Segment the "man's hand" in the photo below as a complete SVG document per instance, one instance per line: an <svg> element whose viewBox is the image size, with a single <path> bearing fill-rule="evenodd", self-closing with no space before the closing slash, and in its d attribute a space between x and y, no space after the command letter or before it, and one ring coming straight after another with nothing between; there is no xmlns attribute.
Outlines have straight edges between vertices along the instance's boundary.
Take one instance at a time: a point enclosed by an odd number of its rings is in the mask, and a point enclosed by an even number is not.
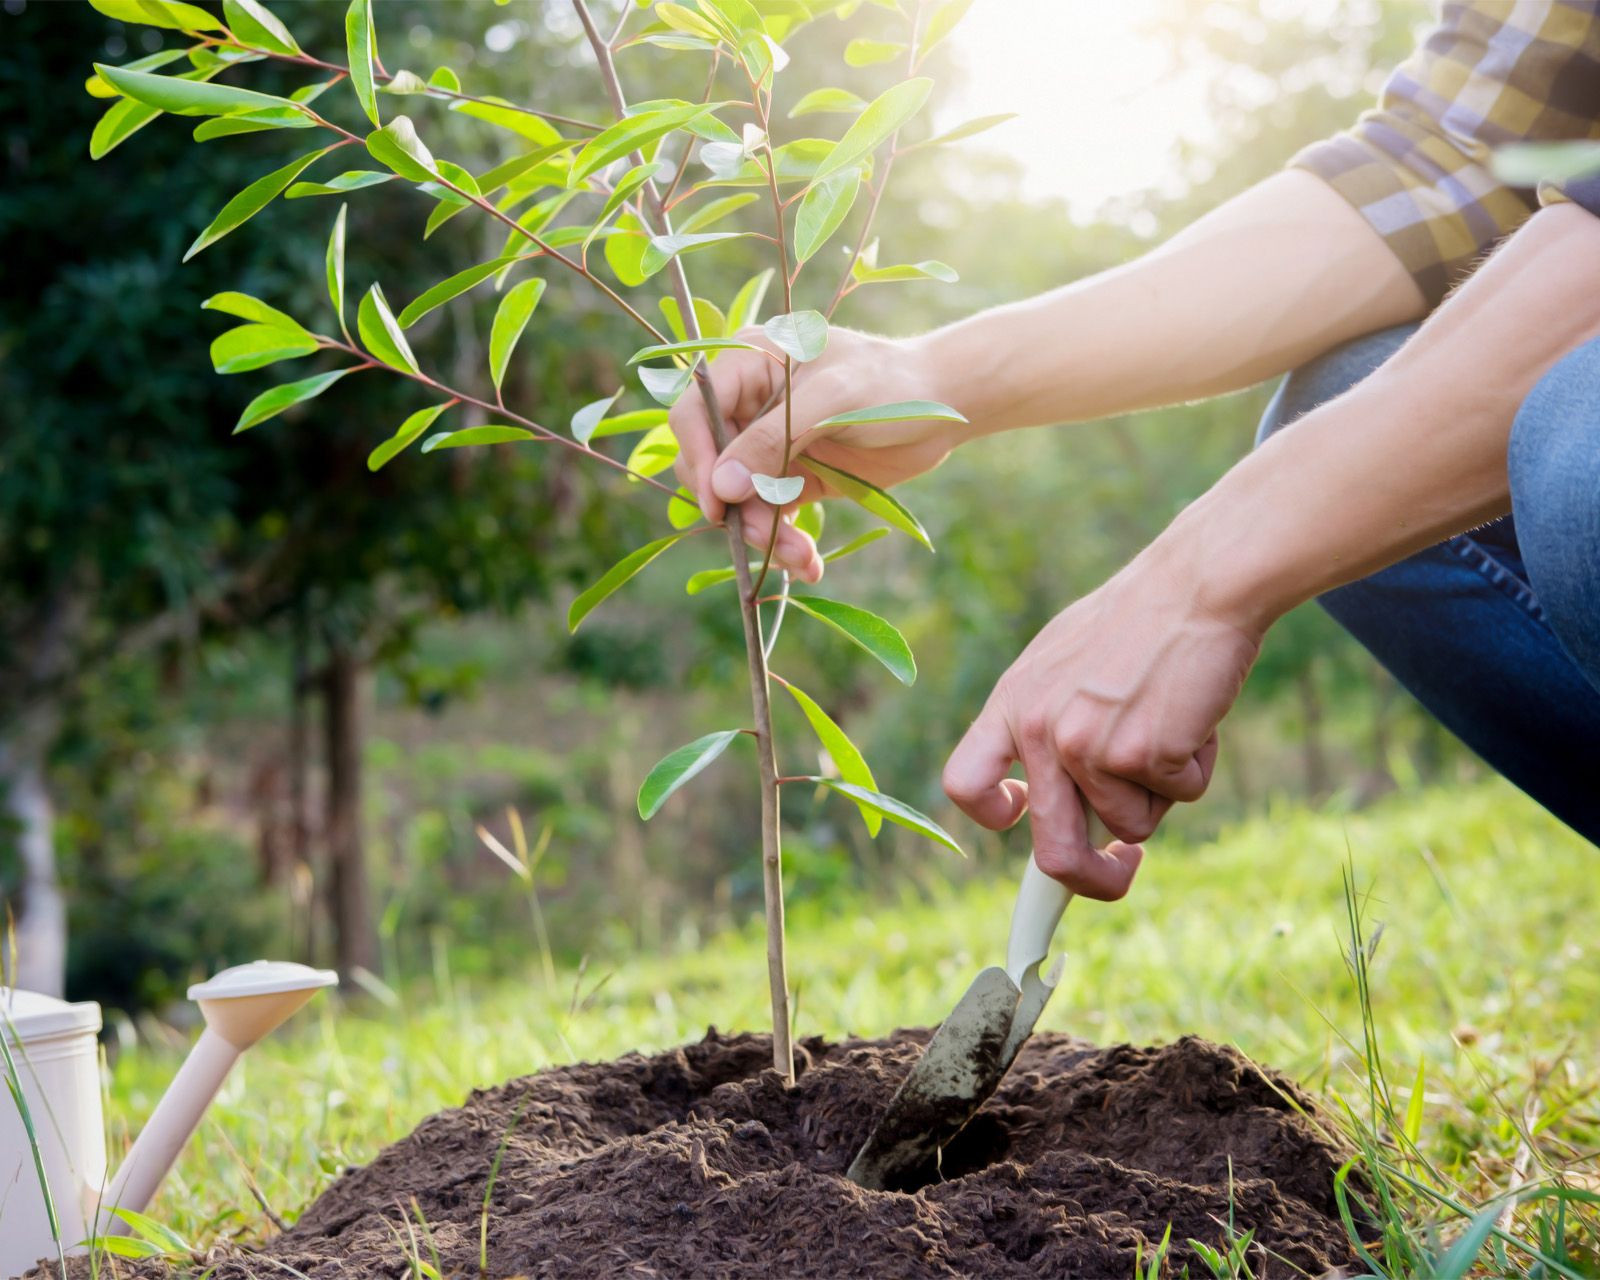
<svg viewBox="0 0 1600 1280"><path fill-rule="evenodd" d="M807 474L807 484L796 505L830 495L832 490L792 462L806 455L885 488L935 467L961 439L961 423L902 422L813 430L818 421L847 411L897 401L934 398L935 389L914 344L833 327L825 355L794 370L794 403L789 423L791 474ZM697 387L691 386L670 413L670 423L681 449L676 472L711 521L722 521L726 504L738 505L749 542L764 550L772 526L773 508L755 496L751 474L783 475L786 418L782 402L783 364L766 353L776 351L759 328L742 331L737 337L764 349L724 351L710 366L712 385L734 440L720 457L715 449L705 405ZM779 526L774 562L807 581L820 579L823 564L811 537L792 526L793 505Z"/></svg>
<svg viewBox="0 0 1600 1280"><path fill-rule="evenodd" d="M1029 812L1038 866L1083 896L1113 901L1125 895L1144 851L1137 843L1149 838L1173 802L1197 800L1210 782L1218 745L1217 726L1236 698L1258 651L1260 637L1253 629L1211 614L1201 603L1194 578L1162 567L1159 554L1147 553L1099 589L1067 608L1041 631L999 681L981 714L951 756L943 776L946 794L974 820L994 830L1006 829ZM1100 850L1090 842L1083 806L1086 802L1119 840ZM1018 761L1027 781L1006 776Z"/></svg>

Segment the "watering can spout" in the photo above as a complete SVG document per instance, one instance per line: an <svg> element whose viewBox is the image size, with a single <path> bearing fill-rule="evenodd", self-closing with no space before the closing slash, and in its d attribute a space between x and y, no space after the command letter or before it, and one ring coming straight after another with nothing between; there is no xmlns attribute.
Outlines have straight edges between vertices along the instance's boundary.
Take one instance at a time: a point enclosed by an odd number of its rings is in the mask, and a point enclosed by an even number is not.
<svg viewBox="0 0 1600 1280"><path fill-rule="evenodd" d="M198 1002L206 1027L100 1199L102 1230L117 1235L128 1228L113 1210L143 1212L241 1054L289 1018L323 988L338 985L335 973L286 962L259 961L231 968L188 990L189 999Z"/></svg>

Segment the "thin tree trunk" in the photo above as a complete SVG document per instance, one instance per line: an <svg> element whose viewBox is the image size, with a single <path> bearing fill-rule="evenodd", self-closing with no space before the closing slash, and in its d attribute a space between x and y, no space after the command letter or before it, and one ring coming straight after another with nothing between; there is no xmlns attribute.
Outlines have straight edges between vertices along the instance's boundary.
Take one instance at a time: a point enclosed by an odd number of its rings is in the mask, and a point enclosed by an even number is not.
<svg viewBox="0 0 1600 1280"><path fill-rule="evenodd" d="M293 909L299 918L296 924L302 932L302 956L306 963L315 963L317 938L316 920L318 907L317 880L312 860L309 790L310 728L307 710L309 699L308 640L304 596L296 606L291 645L290 693L291 697L287 755L291 860L290 892Z"/></svg>
<svg viewBox="0 0 1600 1280"><path fill-rule="evenodd" d="M1296 686L1302 708L1303 734L1302 753L1305 783L1308 794L1314 797L1326 794L1328 787L1328 768L1322 740L1323 708L1313 669L1307 666L1296 675Z"/></svg>
<svg viewBox="0 0 1600 1280"><path fill-rule="evenodd" d="M0 747L0 779L5 815L15 827L15 843L22 874L13 943L5 948L7 962L14 951L16 972L6 975L7 984L57 997L64 995L67 939L66 905L56 874L53 834L54 811L46 780L43 744L29 734Z"/></svg>
<svg viewBox="0 0 1600 1280"><path fill-rule="evenodd" d="M324 683L327 786L325 827L328 857L328 884L335 935L336 964L341 974L348 975L359 967L376 974L381 968L374 925L362 830L362 781L361 764L364 674L361 662L347 647L330 645Z"/></svg>

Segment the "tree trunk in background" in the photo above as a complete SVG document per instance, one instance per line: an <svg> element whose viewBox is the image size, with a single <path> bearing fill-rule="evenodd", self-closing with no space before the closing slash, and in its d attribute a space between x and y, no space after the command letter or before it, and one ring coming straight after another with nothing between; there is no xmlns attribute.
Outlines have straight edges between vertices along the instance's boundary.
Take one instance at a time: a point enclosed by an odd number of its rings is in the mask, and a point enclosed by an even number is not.
<svg viewBox="0 0 1600 1280"><path fill-rule="evenodd" d="M54 814L44 768L45 742L25 729L14 742L0 746L0 789L3 793L3 812L14 828L14 841L22 874L14 937L5 947L0 970L9 970L15 952L15 972L5 972L7 984L57 997L64 995L67 939L66 905L56 874L53 835Z"/></svg>
<svg viewBox="0 0 1600 1280"><path fill-rule="evenodd" d="M331 645L324 680L327 786L325 827L328 859L327 885L335 936L336 967L346 977L359 967L377 974L380 965L363 842L361 757L363 741L362 723L364 672L360 660L343 645Z"/></svg>
<svg viewBox="0 0 1600 1280"><path fill-rule="evenodd" d="M1309 795L1314 797L1325 795L1328 790L1328 769L1322 738L1323 707L1312 667L1308 665L1296 675L1296 685L1302 709L1303 729L1303 755L1305 786Z"/></svg>
<svg viewBox="0 0 1600 1280"><path fill-rule="evenodd" d="M306 964L316 963L318 893L317 880L312 860L309 797L309 761L310 757L308 639L303 595L295 610L290 673L290 714L287 753L290 856L290 897L293 910L291 937L300 939L301 957Z"/></svg>

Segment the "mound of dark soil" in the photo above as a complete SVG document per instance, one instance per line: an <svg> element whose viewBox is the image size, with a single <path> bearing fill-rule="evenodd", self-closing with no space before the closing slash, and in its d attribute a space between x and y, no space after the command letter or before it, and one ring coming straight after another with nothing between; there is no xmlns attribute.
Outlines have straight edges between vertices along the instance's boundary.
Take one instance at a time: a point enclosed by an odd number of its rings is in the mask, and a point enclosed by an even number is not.
<svg viewBox="0 0 1600 1280"><path fill-rule="evenodd" d="M787 1090L770 1070L766 1038L711 1034L703 1041L664 1054L558 1068L473 1094L462 1108L434 1115L368 1165L345 1173L258 1257L220 1248L211 1259L216 1280L299 1275L322 1278L409 1276L411 1240L426 1261L431 1247L404 1224L415 1199L447 1275L477 1276L482 1202L496 1151L511 1130L490 1204L488 1270L495 1277L953 1277L1131 1277L1141 1247L1147 1257L1171 1225L1173 1273L1208 1274L1186 1242L1222 1245L1231 1208L1237 1231L1255 1230L1250 1259L1256 1277L1318 1275L1352 1261L1331 1190L1341 1155L1298 1110L1313 1107L1294 1087L1228 1049L1190 1037L1166 1047L1095 1047L1060 1035L1040 1034L1026 1047L1002 1089L946 1154L942 1178L914 1193L861 1191L842 1176L853 1153L920 1051L928 1033L908 1030L886 1041L804 1042L799 1083Z"/></svg>

